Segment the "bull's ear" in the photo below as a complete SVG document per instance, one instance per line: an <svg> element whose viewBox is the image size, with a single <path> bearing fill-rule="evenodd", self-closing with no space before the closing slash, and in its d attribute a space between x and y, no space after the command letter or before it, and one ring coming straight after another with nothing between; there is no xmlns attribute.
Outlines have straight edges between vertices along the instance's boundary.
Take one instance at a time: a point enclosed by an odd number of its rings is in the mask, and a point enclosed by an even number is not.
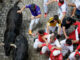
<svg viewBox="0 0 80 60"><path fill-rule="evenodd" d="M18 47L14 44L10 44L10 46L14 46L12 47L16 48Z"/></svg>
<svg viewBox="0 0 80 60"><path fill-rule="evenodd" d="M4 43L0 43L0 46L4 46Z"/></svg>

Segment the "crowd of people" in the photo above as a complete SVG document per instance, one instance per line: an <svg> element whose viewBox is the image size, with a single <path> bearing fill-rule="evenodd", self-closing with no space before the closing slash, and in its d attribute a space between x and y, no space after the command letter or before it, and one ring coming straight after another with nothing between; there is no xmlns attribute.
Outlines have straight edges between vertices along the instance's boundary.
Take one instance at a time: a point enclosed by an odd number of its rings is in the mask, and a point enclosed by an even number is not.
<svg viewBox="0 0 80 60"><path fill-rule="evenodd" d="M80 60L80 22L72 18L75 16L79 19L80 19L80 0L74 0L74 2L70 3L69 0L44 0L43 6L44 10L44 18L46 18L48 14L48 5L54 2L58 2L58 9L59 7L58 11L58 15L51 16L47 22L46 25L46 29L44 30L40 30L36 33L32 33L33 24L36 23L34 24L38 24L39 21L41 17L42 16L41 11L39 6L33 3L22 7L21 10L17 11L17 13L21 13L25 8L29 8L29 11L30 9L32 15L31 18L31 22L29 26L29 34L33 36L38 35L38 37L39 38L35 39L33 46L33 48L37 50L37 49L41 49L40 53L41 55L44 54L49 54L49 60L66 60L64 59L71 60ZM71 27L69 26L74 25L76 27L75 30L68 35L67 34L68 31L67 30ZM68 12L68 7L73 7L71 12L71 16L67 16ZM64 37L65 35L65 39L60 41L59 39L63 33ZM57 28L58 28L57 31L57 37L54 33L56 29Z"/></svg>

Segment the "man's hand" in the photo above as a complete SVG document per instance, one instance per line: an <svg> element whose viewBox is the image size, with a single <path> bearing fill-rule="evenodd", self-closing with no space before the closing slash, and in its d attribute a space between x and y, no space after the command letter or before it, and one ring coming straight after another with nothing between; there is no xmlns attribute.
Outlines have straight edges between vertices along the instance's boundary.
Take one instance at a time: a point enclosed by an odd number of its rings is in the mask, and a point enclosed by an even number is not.
<svg viewBox="0 0 80 60"><path fill-rule="evenodd" d="M64 37L67 39L69 39L69 37L67 36Z"/></svg>
<svg viewBox="0 0 80 60"><path fill-rule="evenodd" d="M40 48L43 46L40 44L37 46Z"/></svg>
<svg viewBox="0 0 80 60"><path fill-rule="evenodd" d="M70 60L68 57L67 60Z"/></svg>
<svg viewBox="0 0 80 60"><path fill-rule="evenodd" d="M31 16L32 21L34 18L34 16Z"/></svg>
<svg viewBox="0 0 80 60"><path fill-rule="evenodd" d="M79 51L77 50L76 48L75 52Z"/></svg>
<svg viewBox="0 0 80 60"><path fill-rule="evenodd" d="M76 14L72 14L71 17L74 17L75 15Z"/></svg>
<svg viewBox="0 0 80 60"><path fill-rule="evenodd" d="M34 33L31 35L34 37L37 35Z"/></svg>
<svg viewBox="0 0 80 60"><path fill-rule="evenodd" d="M46 41L46 42L47 47L49 43Z"/></svg>
<svg viewBox="0 0 80 60"><path fill-rule="evenodd" d="M48 3L45 3L45 5L48 5Z"/></svg>
<svg viewBox="0 0 80 60"><path fill-rule="evenodd" d="M17 13L21 13L23 11L19 10L18 9Z"/></svg>

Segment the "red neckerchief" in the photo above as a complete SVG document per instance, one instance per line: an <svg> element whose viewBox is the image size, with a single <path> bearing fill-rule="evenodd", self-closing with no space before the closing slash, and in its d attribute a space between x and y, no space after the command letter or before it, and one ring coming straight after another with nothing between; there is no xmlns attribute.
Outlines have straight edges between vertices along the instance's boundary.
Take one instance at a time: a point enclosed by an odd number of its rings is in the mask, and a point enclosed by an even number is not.
<svg viewBox="0 0 80 60"><path fill-rule="evenodd" d="M77 54L79 54L79 57L80 55L79 51L77 51L74 56Z"/></svg>
<svg viewBox="0 0 80 60"><path fill-rule="evenodd" d="M62 3L58 2L58 6L60 7L65 3Z"/></svg>

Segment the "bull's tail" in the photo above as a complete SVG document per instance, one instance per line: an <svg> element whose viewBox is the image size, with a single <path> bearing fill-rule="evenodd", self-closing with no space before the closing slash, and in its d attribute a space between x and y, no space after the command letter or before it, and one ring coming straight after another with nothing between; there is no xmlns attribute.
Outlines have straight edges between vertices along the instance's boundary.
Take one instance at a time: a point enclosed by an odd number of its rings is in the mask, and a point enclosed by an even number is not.
<svg viewBox="0 0 80 60"><path fill-rule="evenodd" d="M23 1L22 0L18 0L14 5L15 6L17 6L19 2Z"/></svg>

